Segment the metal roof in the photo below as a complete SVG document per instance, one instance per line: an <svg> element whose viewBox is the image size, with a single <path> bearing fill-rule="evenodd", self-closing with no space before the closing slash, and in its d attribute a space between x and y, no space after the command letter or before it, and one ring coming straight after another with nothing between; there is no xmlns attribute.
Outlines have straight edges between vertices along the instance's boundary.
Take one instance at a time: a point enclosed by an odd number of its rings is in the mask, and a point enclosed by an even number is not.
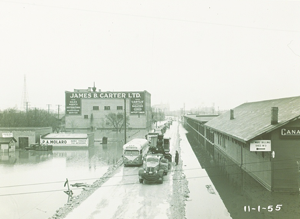
<svg viewBox="0 0 300 219"><path fill-rule="evenodd" d="M44 139L74 139L78 138L82 139L83 138L87 138L88 136L88 134L82 133L52 133L48 134L42 137Z"/></svg>
<svg viewBox="0 0 300 219"><path fill-rule="evenodd" d="M230 110L213 119L206 123L205 126L238 139L242 140L246 142L264 133L272 131L288 123L289 122L300 118L300 96L296 96L298 97L293 97L277 99L254 102L245 103L233 109L234 115L234 119L230 120ZM278 107L278 124L272 125L271 122L271 111L272 107Z"/></svg>

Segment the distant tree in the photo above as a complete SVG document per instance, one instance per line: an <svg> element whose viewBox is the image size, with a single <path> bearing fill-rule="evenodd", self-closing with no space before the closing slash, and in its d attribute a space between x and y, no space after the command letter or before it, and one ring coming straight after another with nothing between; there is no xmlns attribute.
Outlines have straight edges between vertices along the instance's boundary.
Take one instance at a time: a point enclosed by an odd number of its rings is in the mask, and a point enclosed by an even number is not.
<svg viewBox="0 0 300 219"><path fill-rule="evenodd" d="M49 113L45 110L37 109L38 108L30 109L26 112L18 110L15 108L10 108L3 111L0 111L0 127L52 127L54 131L59 128L60 121L56 118L55 114Z"/></svg>
<svg viewBox="0 0 300 219"><path fill-rule="evenodd" d="M162 110L158 109L156 109L152 108L152 118L153 122L161 121L165 120L165 114Z"/></svg>
<svg viewBox="0 0 300 219"><path fill-rule="evenodd" d="M121 132L121 131L124 126L124 114L122 113L110 113L104 117L106 117L106 118L110 123L113 127L114 128L119 132ZM126 116L126 124L127 126L131 123L129 123L129 118L130 117Z"/></svg>

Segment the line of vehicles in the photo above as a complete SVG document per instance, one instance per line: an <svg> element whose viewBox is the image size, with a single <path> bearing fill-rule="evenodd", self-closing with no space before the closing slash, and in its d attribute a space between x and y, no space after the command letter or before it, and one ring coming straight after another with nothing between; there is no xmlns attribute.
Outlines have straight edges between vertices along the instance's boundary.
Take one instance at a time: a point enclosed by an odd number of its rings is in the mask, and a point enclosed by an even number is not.
<svg viewBox="0 0 300 219"><path fill-rule="evenodd" d="M170 170L172 162L172 156L170 153L170 138L164 137L167 128L169 128L172 123L172 120L169 121L150 132L145 136L145 139L141 138L134 139L127 143L123 147L123 160L124 166L141 166L138 172L139 180L140 183L147 182L163 183L163 176L168 174L169 169Z"/></svg>

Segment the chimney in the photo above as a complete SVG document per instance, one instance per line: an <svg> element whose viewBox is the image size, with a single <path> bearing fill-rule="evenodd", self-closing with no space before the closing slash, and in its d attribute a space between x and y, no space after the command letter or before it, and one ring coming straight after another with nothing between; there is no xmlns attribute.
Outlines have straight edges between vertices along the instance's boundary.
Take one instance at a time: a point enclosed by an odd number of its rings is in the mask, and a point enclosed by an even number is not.
<svg viewBox="0 0 300 219"><path fill-rule="evenodd" d="M278 107L272 107L271 110L271 125L279 124L278 123Z"/></svg>
<svg viewBox="0 0 300 219"><path fill-rule="evenodd" d="M233 120L234 118L234 110L232 109L230 109L230 120Z"/></svg>

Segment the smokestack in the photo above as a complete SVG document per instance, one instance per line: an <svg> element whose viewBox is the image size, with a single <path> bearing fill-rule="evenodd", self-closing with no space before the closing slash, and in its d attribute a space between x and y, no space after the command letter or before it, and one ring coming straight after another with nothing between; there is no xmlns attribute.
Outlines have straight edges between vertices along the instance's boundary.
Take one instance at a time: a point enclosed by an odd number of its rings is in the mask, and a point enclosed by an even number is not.
<svg viewBox="0 0 300 219"><path fill-rule="evenodd" d="M230 109L230 120L233 120L234 118L234 110L232 109Z"/></svg>
<svg viewBox="0 0 300 219"><path fill-rule="evenodd" d="M271 124L273 125L278 124L278 107L272 107L271 110Z"/></svg>

